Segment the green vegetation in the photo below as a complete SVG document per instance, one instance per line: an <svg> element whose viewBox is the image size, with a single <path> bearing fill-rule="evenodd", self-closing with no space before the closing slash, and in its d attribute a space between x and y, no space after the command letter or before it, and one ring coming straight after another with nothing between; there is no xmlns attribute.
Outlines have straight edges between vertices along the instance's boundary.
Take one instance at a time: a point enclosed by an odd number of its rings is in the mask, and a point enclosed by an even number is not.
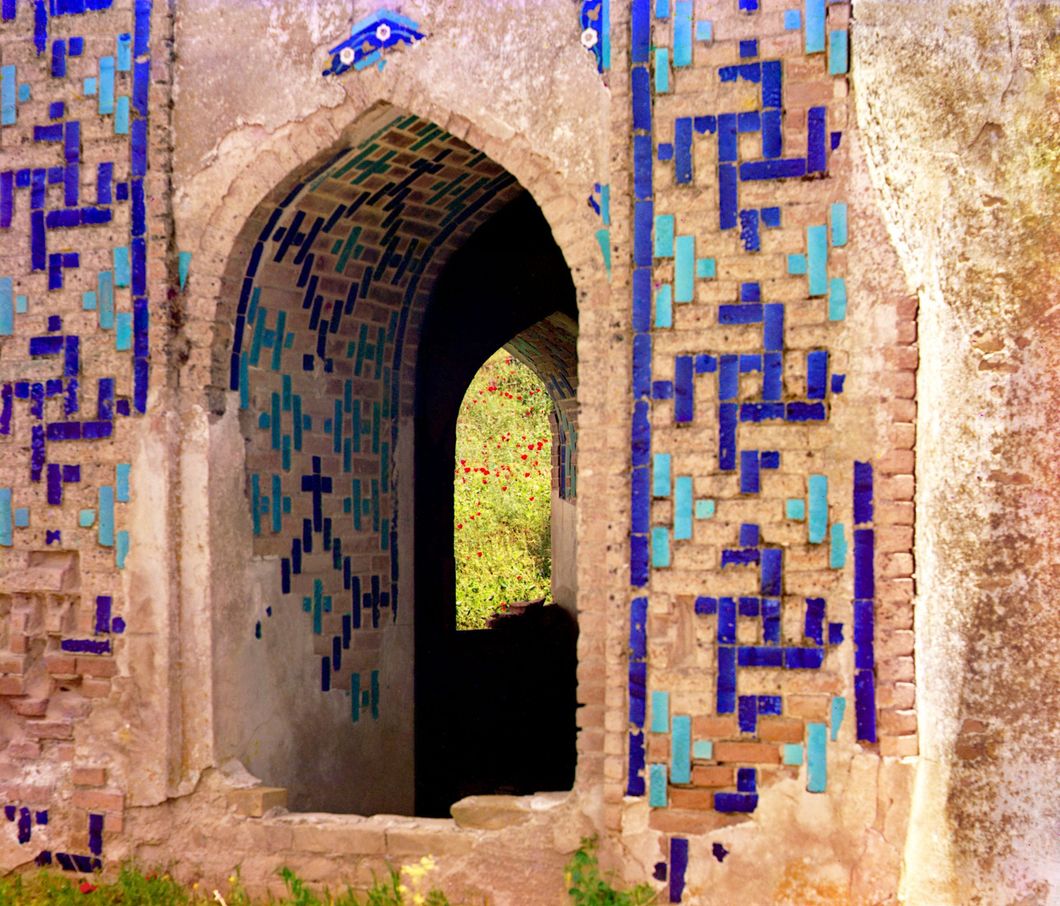
<svg viewBox="0 0 1060 906"><path fill-rule="evenodd" d="M0 879L0 906L253 906L257 904L275 906L454 906L442 891L431 884L428 877L437 867L434 858L427 856L414 863L391 870L385 879L378 880L368 892L359 895L351 887L337 893L313 891L288 868L279 871L288 891L284 898L251 899L237 874L230 876L224 890L202 887L195 883L188 889L163 872L144 872L130 865L123 866L114 881L105 883L99 877L83 878L56 874L48 871ZM596 857L595 840L585 839L566 867L565 882L573 906L648 906L656 897L649 884L641 884L628 891L616 889L608 877L601 875Z"/></svg>
<svg viewBox="0 0 1060 906"><path fill-rule="evenodd" d="M201 888L197 883L186 889L165 873L151 872L145 873L129 865L123 866L116 880L105 884L99 878L82 879L46 872L0 879L0 906L129 906L249 906L266 903L276 906L451 906L443 891L430 886L425 878L436 866L432 857L424 857L419 862L391 871L386 879L377 881L366 894L358 894L350 888L333 895L326 887L322 893L315 893L288 868L280 871L289 895L281 899L255 900L248 895L237 874L230 876L224 890Z"/></svg>
<svg viewBox="0 0 1060 906"><path fill-rule="evenodd" d="M486 628L491 616L516 601L536 600L550 595L551 567L550 530L551 460L550 397L534 372L501 349L482 366L465 395L457 426L454 508L454 542L457 578L457 626L461 629Z"/></svg>
<svg viewBox="0 0 1060 906"><path fill-rule="evenodd" d="M619 890L612 885L610 876L601 875L596 854L596 841L592 838L582 839L582 844L572 857L566 868L565 881L571 901L576 906L645 906L655 901L655 893L649 885L642 883L628 891Z"/></svg>

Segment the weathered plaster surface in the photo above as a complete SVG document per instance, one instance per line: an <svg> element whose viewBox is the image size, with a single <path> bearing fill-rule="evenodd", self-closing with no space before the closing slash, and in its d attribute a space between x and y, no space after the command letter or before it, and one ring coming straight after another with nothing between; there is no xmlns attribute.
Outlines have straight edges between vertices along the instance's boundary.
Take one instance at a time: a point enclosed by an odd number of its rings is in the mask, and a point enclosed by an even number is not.
<svg viewBox="0 0 1060 906"><path fill-rule="evenodd" d="M570 37L577 18L569 3L553 0L494 5L452 0L403 4L402 13L420 23L428 37L415 46L399 49L381 73L372 68L341 80L320 77L328 62L327 49L348 36L350 24L375 8L376 4L322 0L310 4L288 0L272 3L195 2L178 6L176 31L180 49L175 88L174 130L180 137L173 152L178 224L192 223L211 207L241 169L259 164L258 155L264 138L283 131L300 145L302 121L321 108L334 109L348 101L389 94L398 80L405 94L428 100L434 108L475 123L476 127L513 147L533 148L561 177L585 186L600 178L604 160L599 137L606 135L607 97L589 54Z"/></svg>
<svg viewBox="0 0 1060 906"><path fill-rule="evenodd" d="M856 63L858 114L886 217L909 284L920 297L921 368L919 373L917 654L922 755L906 857L905 896L910 903L1051 903L1060 885L1060 849L1056 832L1060 803L1055 782L1060 728L1060 662L1056 653L1058 576L1056 416L1060 409L1060 299L1057 294L1058 210L1057 7L1049 3L860 2L857 6Z"/></svg>

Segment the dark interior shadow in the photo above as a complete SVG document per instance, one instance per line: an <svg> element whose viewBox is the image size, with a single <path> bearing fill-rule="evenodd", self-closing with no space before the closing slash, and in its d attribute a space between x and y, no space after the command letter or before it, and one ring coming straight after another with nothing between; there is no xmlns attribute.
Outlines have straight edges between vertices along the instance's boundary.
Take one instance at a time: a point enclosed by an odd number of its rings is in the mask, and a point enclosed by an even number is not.
<svg viewBox="0 0 1060 906"><path fill-rule="evenodd" d="M455 567L453 549L453 479L457 417L468 385L489 356L525 329L558 311L577 319L576 295L570 272L548 224L528 192L524 193L480 227L450 259L436 284L424 318L416 372L415 451L415 712L416 814L447 817L452 803L469 794L524 793L572 788L576 756L576 623L563 609L549 606L506 620L498 630L455 631Z"/></svg>

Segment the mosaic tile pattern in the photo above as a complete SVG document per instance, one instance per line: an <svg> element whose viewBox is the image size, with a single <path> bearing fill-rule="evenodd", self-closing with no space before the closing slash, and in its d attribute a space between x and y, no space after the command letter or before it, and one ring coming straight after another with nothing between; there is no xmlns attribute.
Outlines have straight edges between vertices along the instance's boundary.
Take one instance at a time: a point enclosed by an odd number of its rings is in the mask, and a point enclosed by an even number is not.
<svg viewBox="0 0 1060 906"><path fill-rule="evenodd" d="M610 10L611 0L583 0L580 13L581 35L581 45L593 54L599 72L603 73L611 68L610 28Z"/></svg>
<svg viewBox="0 0 1060 906"><path fill-rule="evenodd" d="M397 477L393 461L400 415L411 411L418 324L433 283L447 256L477 227L522 191L512 176L486 157L426 120L401 114L353 147L341 149L295 185L280 202L256 214L262 225L247 261L237 302L227 381L249 415L248 488L256 554L281 560L281 599L301 608L319 658L321 692L349 695L353 723L402 703L381 701L378 669L365 667L364 653L398 616L400 566L397 521ZM540 375L557 406L555 454L560 494L571 498L575 492L577 430L563 402L573 399L577 386L573 323L554 317L527 329L508 346ZM268 638L272 605L255 617L254 636Z"/></svg>
<svg viewBox="0 0 1060 906"><path fill-rule="evenodd" d="M654 578L680 566L702 520L727 519L730 502L759 498L769 473L782 468L782 451L748 443L753 426L826 424L845 387L845 375L835 372L828 349L792 344L787 326L792 303L771 300L757 263L765 234L782 226L786 204L749 204L742 198L764 196L747 188L766 182L781 187L784 181L826 177L842 134L829 130L829 103L811 103L797 127L786 109L783 60L770 58L756 38L739 39L736 64L696 67L722 105L663 118L656 109L675 110L658 99L672 93L682 70L693 67L697 45L714 46L715 23L697 18L691 0L632 0L631 41L633 204L633 390L630 580L634 592L630 615L628 796L647 796L652 808L708 806L721 813L753 813L762 774L804 764L807 791L827 792L827 744L837 738L847 699L833 695L828 721L789 719L784 689L792 671L836 671L833 649L854 643L855 673L837 683L853 687L857 738L867 743L876 741L873 638L872 464L854 462L852 627L845 622L852 603L792 594L785 573L792 546L771 538L772 526L740 521L719 554L707 587L686 589L703 639L713 654L713 708L695 715L653 677L647 629ZM830 250L847 244L847 206L832 203L828 220L805 228L805 251L788 256L782 277L804 280L806 305L820 305L829 324L843 322L848 302L844 275L832 266ZM826 474L807 474L805 497L788 499L776 522L805 523L806 547L827 550L827 571L848 569L846 524L830 521L831 513L850 512L847 502L830 498ZM806 0L802 7L785 12L785 28L804 28L804 55L827 54L826 79L844 76L849 66L846 28L828 34L825 0ZM687 444L669 449L653 435L667 415L675 426L710 425L714 431L712 486L725 489L720 499L698 494ZM707 303L715 310L708 317L734 345L687 348L674 356L668 334ZM698 301L697 286L719 278L714 249L726 248L732 233L747 265L728 259L738 282L735 297L717 304ZM688 857L687 838L670 838L669 901L682 901ZM683 228L693 198L705 190L718 210L716 232ZM758 0L740 0L739 10L756 22ZM799 147L788 147L787 134L805 134ZM716 161L716 170L697 169L704 159Z"/></svg>
<svg viewBox="0 0 1060 906"><path fill-rule="evenodd" d="M48 673L70 684L105 683L116 670L110 658L126 625L111 594L69 594L47 584L76 565L76 550L93 565L92 584L108 581L94 550L108 551L112 569L123 569L133 541L120 523L131 496L131 464L112 462L107 453L126 419L146 412L150 379L147 196L151 20L151 0L139 0L114 9L112 0L5 0L0 7L0 137L8 160L20 156L38 163L0 170L0 242L29 265L23 272L0 274L0 441L11 486L0 488L0 541L12 563L23 562L39 586L12 587L7 671L21 663L30 638L41 637ZM101 865L105 815L88 813L88 855L41 849L36 861L72 871L88 871ZM49 811L15 803L4 808L21 845L29 845L49 822ZM4 694L21 694L24 666L3 676ZM29 37L33 56L19 59L16 49ZM16 705L33 718L33 703Z"/></svg>
<svg viewBox="0 0 1060 906"><path fill-rule="evenodd" d="M359 71L374 64L381 70L386 66L385 52L399 44L412 45L425 38L418 23L391 10L381 9L355 22L351 29L351 37L329 49L331 63L324 76L339 76L351 69Z"/></svg>

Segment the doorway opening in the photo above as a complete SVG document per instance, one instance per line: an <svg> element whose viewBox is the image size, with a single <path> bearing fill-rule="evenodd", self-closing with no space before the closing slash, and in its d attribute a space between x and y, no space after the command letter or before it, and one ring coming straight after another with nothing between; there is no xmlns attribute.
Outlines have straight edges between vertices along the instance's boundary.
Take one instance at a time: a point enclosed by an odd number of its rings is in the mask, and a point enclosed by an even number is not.
<svg viewBox="0 0 1060 906"><path fill-rule="evenodd" d="M542 380L514 354L504 347L489 358L475 376L464 397L457 423L456 456L454 471L454 552L456 572L456 626L458 630L488 629L537 607L552 603L551 578L552 403Z"/></svg>
<svg viewBox="0 0 1060 906"><path fill-rule="evenodd" d="M220 762L235 760L267 785L286 787L292 810L443 815L467 792L527 792L571 787L575 758L575 629L573 584L563 592L563 625L522 632L457 633L453 557L453 469L457 412L471 378L493 352L506 346L538 375L574 425L576 306L570 272L537 205L510 172L432 122L383 104L364 113L334 147L287 176L255 208L233 246L222 285L209 407L219 420L223 462L241 466L211 471L215 752ZM553 597L559 568L552 501ZM569 543L564 568L573 572L573 518Z"/></svg>
<svg viewBox="0 0 1060 906"><path fill-rule="evenodd" d="M571 274L541 212L526 193L492 217L455 253L439 278L425 316L417 368L416 431L416 574L417 810L424 815L445 815L454 801L471 794L519 794L572 788L576 756L576 638L574 519L576 459L577 311ZM517 485L502 483L508 472L496 463L474 465L467 456L457 456L457 428L463 405L505 390L467 391L484 365L496 381L517 370L508 360L530 370L538 381L524 384L528 391L538 385L549 403L547 436L542 423L535 439L526 431L526 461L516 452L514 463L535 462L547 475L550 564L545 597L553 601L494 619L492 630L458 631L456 519L454 468L460 458L468 460L462 476L478 475L503 498ZM503 452L509 443L488 430L477 444L492 445L491 456ZM500 587L508 569L499 564L498 575L483 577Z"/></svg>

